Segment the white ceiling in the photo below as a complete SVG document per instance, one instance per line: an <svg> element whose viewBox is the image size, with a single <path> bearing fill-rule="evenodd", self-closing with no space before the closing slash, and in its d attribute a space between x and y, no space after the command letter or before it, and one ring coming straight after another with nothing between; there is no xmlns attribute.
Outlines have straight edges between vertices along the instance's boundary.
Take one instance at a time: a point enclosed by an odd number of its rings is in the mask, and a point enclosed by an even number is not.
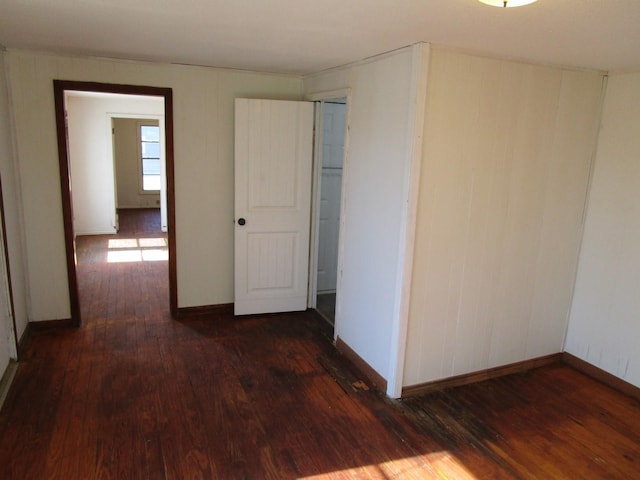
<svg viewBox="0 0 640 480"><path fill-rule="evenodd" d="M0 0L0 44L8 48L24 48L84 55L235 68L269 72L308 74L355 61L422 41L488 55L540 63L612 71L640 71L640 0L541 0L529 6L507 9L491 7L474 0Z"/></svg>

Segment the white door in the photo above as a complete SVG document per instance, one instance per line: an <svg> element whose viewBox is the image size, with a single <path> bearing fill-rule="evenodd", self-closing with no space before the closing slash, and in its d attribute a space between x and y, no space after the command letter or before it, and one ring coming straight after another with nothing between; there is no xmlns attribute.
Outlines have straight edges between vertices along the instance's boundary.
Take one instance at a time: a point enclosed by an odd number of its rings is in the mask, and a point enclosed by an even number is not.
<svg viewBox="0 0 640 480"><path fill-rule="evenodd" d="M309 255L309 242L314 106L312 102L236 99L235 116L235 315L305 310L307 306L307 290Z"/></svg>
<svg viewBox="0 0 640 480"><path fill-rule="evenodd" d="M323 117L322 158L320 187L321 195L320 201L317 276L317 293L332 293L336 291L338 253L338 241L340 222L340 213L345 130L346 120L346 103L323 102Z"/></svg>

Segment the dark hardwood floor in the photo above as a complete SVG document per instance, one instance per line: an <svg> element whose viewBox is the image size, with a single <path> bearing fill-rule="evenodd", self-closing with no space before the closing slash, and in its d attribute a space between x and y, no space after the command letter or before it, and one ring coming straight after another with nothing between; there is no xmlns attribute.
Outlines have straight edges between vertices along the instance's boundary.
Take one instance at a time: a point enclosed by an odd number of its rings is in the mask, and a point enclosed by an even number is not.
<svg viewBox="0 0 640 480"><path fill-rule="evenodd" d="M127 479L466 478L473 479L512 478L623 479L640 478L640 403L561 364L401 401L390 401L371 389L333 349L331 327L314 312L236 318L224 315L173 320L168 313L166 261L114 262L118 259L144 258L140 241L129 249L134 253L109 255L109 238L78 239L83 327L76 329L41 332L31 337L0 416L0 479ZM123 218L120 239L163 238L152 229L127 226ZM112 250L125 249L123 242L112 242ZM147 258L160 258L156 251Z"/></svg>
<svg viewBox="0 0 640 480"><path fill-rule="evenodd" d="M160 211L156 209L132 209L119 211L119 233L115 235L78 236L76 240L77 270L82 322L84 326L90 327L115 321L120 322L134 319L150 324L169 321L167 242L167 235L160 230Z"/></svg>

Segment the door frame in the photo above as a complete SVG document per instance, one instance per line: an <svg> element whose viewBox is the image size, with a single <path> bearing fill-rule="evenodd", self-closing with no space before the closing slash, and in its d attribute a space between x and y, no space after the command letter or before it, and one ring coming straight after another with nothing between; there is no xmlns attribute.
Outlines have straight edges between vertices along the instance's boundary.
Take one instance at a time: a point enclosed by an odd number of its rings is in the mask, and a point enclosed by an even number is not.
<svg viewBox="0 0 640 480"><path fill-rule="evenodd" d="M319 244L320 196L320 190L322 159L323 127L323 101L341 98L346 98L345 130L340 208L340 216L338 240L338 258L336 288L335 322L338 321L340 309L341 287L341 273L343 262L343 239L341 234L345 224L345 205L346 197L345 192L347 183L348 173L349 130L352 95L351 88L333 90L313 93L306 96L307 100L316 102L320 108L316 108L313 175L312 180L311 220L308 292L308 308L316 309L317 303L317 279Z"/></svg>
<svg viewBox="0 0 640 480"><path fill-rule="evenodd" d="M168 254L170 311L172 316L177 316L177 271L176 248L175 213L174 157L172 88L62 80L53 80L59 166L63 217L68 284L72 326L81 326L81 316L76 265L75 233L73 227L73 212L71 192L68 138L64 95L66 91L77 91L162 97L164 101L166 179L168 243Z"/></svg>
<svg viewBox="0 0 640 480"><path fill-rule="evenodd" d="M117 167L115 148L115 138L112 134L114 120L119 119L128 119L139 120L140 122L151 121L157 121L161 129L162 136L164 136L164 115L143 114L131 113L107 113L107 116L110 120L109 132L108 133L111 138L112 144L111 150L113 162L114 176L114 195L116 207L116 212L119 207L118 202ZM166 154L165 157L161 157L161 172L162 170L161 180L163 184L160 191L161 223L161 230L165 233L167 227L163 221L167 213L167 206L166 197ZM141 167L138 163L138 171L141 176ZM117 223L119 223L117 215L116 216ZM140 148L139 143L137 148Z"/></svg>

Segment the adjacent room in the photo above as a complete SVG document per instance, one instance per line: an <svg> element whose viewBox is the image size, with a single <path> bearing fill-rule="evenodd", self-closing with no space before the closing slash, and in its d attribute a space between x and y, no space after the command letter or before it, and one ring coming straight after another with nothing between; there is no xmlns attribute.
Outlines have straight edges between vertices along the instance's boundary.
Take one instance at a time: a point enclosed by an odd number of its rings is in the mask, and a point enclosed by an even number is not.
<svg viewBox="0 0 640 480"><path fill-rule="evenodd" d="M64 91L65 135L68 140L68 149L64 160L69 171L70 201L66 208L73 212L71 248L77 269L78 310L85 326L93 321L108 321L111 314L118 318L136 307L123 305L119 298L123 277L133 281L126 289L142 286L151 279L164 278L167 283L168 257L166 190L164 144L164 103L163 98L74 90ZM147 265L143 262L155 262L153 270ZM135 295L145 299L148 293ZM120 304L121 309L107 307Z"/></svg>
<svg viewBox="0 0 640 480"><path fill-rule="evenodd" d="M6 0L0 5L0 327L0 478L635 478L640 460L640 332L639 311L640 155L640 3L634 0L612 2L501 0L302 2L157 2Z"/></svg>

